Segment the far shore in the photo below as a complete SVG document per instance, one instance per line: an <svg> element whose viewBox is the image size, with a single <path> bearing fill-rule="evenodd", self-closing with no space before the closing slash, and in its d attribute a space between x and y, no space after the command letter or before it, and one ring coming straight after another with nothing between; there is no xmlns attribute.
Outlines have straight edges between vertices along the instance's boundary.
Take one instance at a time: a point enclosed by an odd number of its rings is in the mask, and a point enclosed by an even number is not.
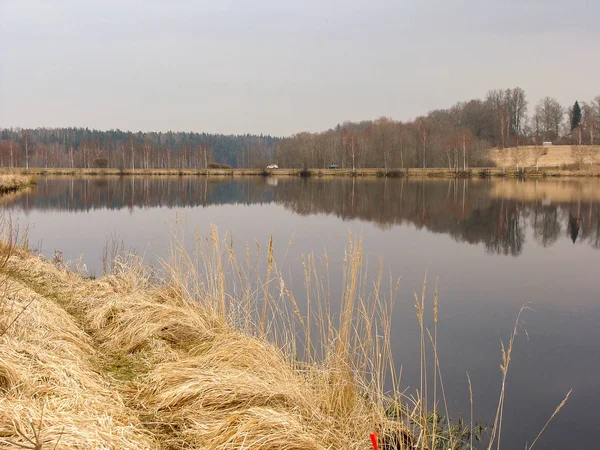
<svg viewBox="0 0 600 450"><path fill-rule="evenodd" d="M17 168L0 168L0 176L4 177L31 176L157 176L198 176L231 177L261 176L282 177L355 177L426 178L477 178L498 177L521 178L574 177L600 177L600 165L588 165L578 169L570 169L553 167L525 167L518 170L514 167L498 167L459 169L441 168L412 168L408 169L394 168L358 168L354 170L346 168L330 169L311 168L307 169L239 169L150 169L74 168L31 168L27 169Z"/></svg>

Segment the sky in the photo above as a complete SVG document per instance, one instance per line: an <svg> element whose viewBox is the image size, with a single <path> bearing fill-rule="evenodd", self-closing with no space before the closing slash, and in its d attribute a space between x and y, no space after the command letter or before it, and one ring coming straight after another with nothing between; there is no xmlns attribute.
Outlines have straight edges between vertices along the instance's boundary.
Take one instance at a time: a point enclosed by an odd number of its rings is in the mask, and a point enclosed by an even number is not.
<svg viewBox="0 0 600 450"><path fill-rule="evenodd" d="M304 131L324 131L344 121L373 119L382 116L404 121L470 98L483 98L488 90L518 86L525 89L530 106L546 95L555 97L565 106L600 96L600 26L600 1L510 0L404 0L256 0L252 1L130 0L0 0L0 128L73 126L140 131L189 131L231 134L253 133L285 136Z"/></svg>

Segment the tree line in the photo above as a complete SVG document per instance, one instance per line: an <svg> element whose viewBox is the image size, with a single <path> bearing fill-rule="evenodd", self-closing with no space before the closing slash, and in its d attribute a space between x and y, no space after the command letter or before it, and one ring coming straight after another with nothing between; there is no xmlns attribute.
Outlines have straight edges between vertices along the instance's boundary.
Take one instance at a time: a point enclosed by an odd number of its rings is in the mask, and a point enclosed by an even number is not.
<svg viewBox="0 0 600 450"><path fill-rule="evenodd" d="M550 141L554 144L596 145L600 140L600 95L590 101L564 106L552 97L545 97L530 109L525 90L516 88L490 90L484 98L460 102L447 109L433 110L426 115L404 122L385 117L358 122L345 122L320 133L303 132L284 138L261 135L229 135L177 132L127 132L119 130L104 131L74 128L0 129L0 165L6 167L45 167L82 168L105 167L129 169L199 169L222 166L259 168L271 163L290 168L318 168L334 165L351 169L373 167L388 170L392 168L437 167L465 170L472 167L493 165L489 153L491 148L506 149Z"/></svg>
<svg viewBox="0 0 600 450"><path fill-rule="evenodd" d="M202 169L210 167L243 167L256 164L255 159L259 153L263 157L270 157L279 138L266 135L229 135L186 132L139 132L135 133L118 130L101 131L84 128L53 128L19 129L5 128L0 131L0 166L6 167L87 168L160 169L174 168L179 169Z"/></svg>
<svg viewBox="0 0 600 450"><path fill-rule="evenodd" d="M531 115L525 90L517 88L490 90L484 99L475 99L458 103L447 109L434 110L413 120L404 122L382 117L372 121L346 122L321 133L302 132L280 141L277 146L277 162L283 167L322 167L330 165L338 165L345 168L379 167L387 170L391 168L442 167L464 171L470 167L494 165L490 160L489 149L496 148L501 150L528 145L540 146L544 141L556 144L596 145L600 139L600 95L580 106L577 101L571 106L564 107L554 98L546 97L537 102Z"/></svg>

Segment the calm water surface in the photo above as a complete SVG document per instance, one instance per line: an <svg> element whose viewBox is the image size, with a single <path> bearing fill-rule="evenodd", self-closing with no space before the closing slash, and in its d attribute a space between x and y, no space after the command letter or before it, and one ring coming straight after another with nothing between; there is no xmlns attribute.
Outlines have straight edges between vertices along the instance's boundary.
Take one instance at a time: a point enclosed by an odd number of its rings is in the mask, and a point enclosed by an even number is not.
<svg viewBox="0 0 600 450"><path fill-rule="evenodd" d="M500 340L507 340L520 306L529 301L534 310L524 313L524 331L518 335L507 387L503 441L504 448L522 448L532 440L570 388L574 388L571 398L539 442L537 448L588 449L599 446L600 361L600 182L596 180L567 181L459 180L262 179L233 179L123 177L119 178L40 178L36 189L16 197L2 199L3 207L17 217L21 227L28 226L30 244L49 256L59 249L67 261L81 258L91 272L102 274L102 252L108 238L116 236L150 260L167 256L174 227L206 233L213 223L223 232L231 231L242 252L245 242L266 244L273 232L279 259L283 259L299 285L302 279L301 254L328 252L330 266L340 268L349 230L363 236L365 256L373 267L380 257L402 280L394 318L393 340L396 361L403 363L403 385L413 391L418 384L419 336L413 305L413 289L419 292L426 269L430 280L439 278L440 300L439 355L451 414L469 416L467 371L472 378L476 417L483 422L492 422L500 386ZM339 270L332 269L332 283L339 283ZM283 255L291 236L295 236L287 256Z"/></svg>

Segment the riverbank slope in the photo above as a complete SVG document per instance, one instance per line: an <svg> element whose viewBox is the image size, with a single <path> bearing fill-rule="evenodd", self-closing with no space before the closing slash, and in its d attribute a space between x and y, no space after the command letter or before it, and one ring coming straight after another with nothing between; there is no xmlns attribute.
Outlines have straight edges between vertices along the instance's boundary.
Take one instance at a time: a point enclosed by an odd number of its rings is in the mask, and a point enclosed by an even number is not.
<svg viewBox="0 0 600 450"><path fill-rule="evenodd" d="M549 146L523 146L500 149L497 148L490 151L490 157L497 167L506 167L512 170L516 169L517 161L520 167L536 168L534 167L556 169L580 165L584 168L592 168L600 163L600 147L588 145L577 146L567 145L551 145Z"/></svg>
<svg viewBox="0 0 600 450"><path fill-rule="evenodd" d="M232 326L217 301L193 299L186 287L173 281L157 283L140 265L120 263L120 269L98 280L88 279L67 269L58 256L52 262L3 242L0 247L0 285L2 294L0 308L0 444L40 448L123 449L228 449L241 448L274 449L370 449L369 433L379 431L381 440L412 442L413 436L402 420L392 420L382 404L343 364L299 365L265 339L243 333Z"/></svg>

